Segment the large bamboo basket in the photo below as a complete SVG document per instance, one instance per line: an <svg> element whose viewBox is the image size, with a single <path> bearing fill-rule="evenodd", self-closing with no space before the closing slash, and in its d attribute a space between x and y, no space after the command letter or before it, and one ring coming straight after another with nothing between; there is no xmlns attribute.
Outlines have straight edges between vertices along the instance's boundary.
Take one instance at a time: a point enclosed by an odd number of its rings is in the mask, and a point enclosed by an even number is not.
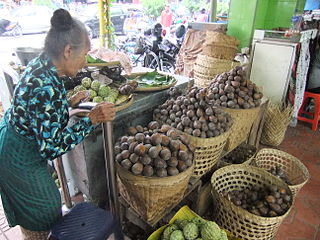
<svg viewBox="0 0 320 240"><path fill-rule="evenodd" d="M232 127L229 130L218 136L211 138L200 138L192 136L186 133L174 128L178 132L188 137L190 144L195 149L194 154L194 166L193 177L199 178L212 169L217 163L220 158L224 148L229 136L230 136ZM154 117L154 120L160 122L158 123L163 124L162 121Z"/></svg>
<svg viewBox="0 0 320 240"><path fill-rule="evenodd" d="M216 43L225 44L231 46L235 46L239 45L239 42L235 37L226 35L226 34L220 32L208 31L206 33L205 44L212 44Z"/></svg>
<svg viewBox="0 0 320 240"><path fill-rule="evenodd" d="M260 107L255 107L257 108L245 109L237 109L223 108L224 111L230 114L233 120L233 124L231 128L231 133L226 144L225 149L228 153L234 149L247 139L253 124L259 115Z"/></svg>
<svg viewBox="0 0 320 240"><path fill-rule="evenodd" d="M284 139L286 131L291 119L291 115L293 108L289 106L282 110L280 106L276 104L270 103L269 102L268 108L266 112L266 118L261 138L261 142L266 145L275 146L277 146L281 144Z"/></svg>
<svg viewBox="0 0 320 240"><path fill-rule="evenodd" d="M310 177L308 170L302 162L297 158L285 152L279 150L268 148L266 148L259 151L254 159L253 164L258 167L266 170L270 170L273 167L279 166L284 172L290 182L289 187L292 191L294 198L300 190L306 183Z"/></svg>
<svg viewBox="0 0 320 240"><path fill-rule="evenodd" d="M215 44L208 44L203 47L202 55L203 54L212 57L221 59L232 60L235 58L237 52L237 48L238 47L225 44L217 43L213 43Z"/></svg>
<svg viewBox="0 0 320 240"><path fill-rule="evenodd" d="M163 177L165 178L152 177L136 176L117 164L118 179L120 194L129 205L145 220L151 225L154 225L159 217L163 215L164 212L179 203L183 198L188 185L189 180L193 172L193 166L188 168L187 170L175 176Z"/></svg>
<svg viewBox="0 0 320 240"><path fill-rule="evenodd" d="M281 223L287 216L292 208L292 206L284 215L277 217L262 217L251 213L235 205L221 194L223 192L229 192L233 190L240 190L247 189L253 186L269 186L274 185L278 187L284 188L289 192L291 192L287 185L283 181L272 175L262 169L250 166L240 165L230 165L232 166L227 166L216 171L213 175L211 180L212 186L212 193L217 212L215 213L217 223L222 227L228 230L236 236L245 240L273 240Z"/></svg>

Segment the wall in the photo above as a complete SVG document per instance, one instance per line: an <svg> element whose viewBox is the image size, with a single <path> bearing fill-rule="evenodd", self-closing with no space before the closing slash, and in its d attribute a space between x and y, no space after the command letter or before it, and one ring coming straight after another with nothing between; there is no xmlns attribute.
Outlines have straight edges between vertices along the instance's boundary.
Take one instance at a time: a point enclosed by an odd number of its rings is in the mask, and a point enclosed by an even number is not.
<svg viewBox="0 0 320 240"><path fill-rule="evenodd" d="M252 27L254 23L257 0L232 0L230 4L229 16L228 25L228 35L234 36L241 41L240 48L247 46L250 44L253 32L253 28Z"/></svg>
<svg viewBox="0 0 320 240"><path fill-rule="evenodd" d="M250 46L252 39L253 33L255 29L266 29L271 30L271 29L280 27L285 28L289 28L291 24L291 19L293 15L297 12L302 13L306 0L231 0L229 14L228 30L228 34L236 37L241 41L240 48Z"/></svg>

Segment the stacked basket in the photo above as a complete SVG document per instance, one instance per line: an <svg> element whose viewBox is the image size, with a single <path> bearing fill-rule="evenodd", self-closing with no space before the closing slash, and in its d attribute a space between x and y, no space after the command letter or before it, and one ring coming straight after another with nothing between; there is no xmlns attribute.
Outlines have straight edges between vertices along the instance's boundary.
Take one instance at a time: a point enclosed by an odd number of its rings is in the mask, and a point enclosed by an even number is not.
<svg viewBox="0 0 320 240"><path fill-rule="evenodd" d="M213 78L218 74L228 71L238 64L233 61L237 51L237 47L239 43L234 37L228 36L222 33L216 32L207 31L206 36L206 40L203 49L202 54L198 56L194 69L195 85L202 87L207 87Z"/></svg>

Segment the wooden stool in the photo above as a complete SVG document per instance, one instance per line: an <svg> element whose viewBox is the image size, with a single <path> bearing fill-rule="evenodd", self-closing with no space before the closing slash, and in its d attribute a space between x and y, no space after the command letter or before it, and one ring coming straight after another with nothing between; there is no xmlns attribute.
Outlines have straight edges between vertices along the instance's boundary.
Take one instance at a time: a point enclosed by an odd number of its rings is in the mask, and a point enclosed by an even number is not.
<svg viewBox="0 0 320 240"><path fill-rule="evenodd" d="M315 131L317 130L319 119L320 121L320 94L313 93L309 92L305 92L304 94L303 103L299 110L298 116L298 120L305 122L311 123L312 125L312 130ZM315 102L315 109L314 113L308 112L304 110L306 104L306 100L309 98L313 98ZM301 116L301 114L307 115L313 117L312 119Z"/></svg>

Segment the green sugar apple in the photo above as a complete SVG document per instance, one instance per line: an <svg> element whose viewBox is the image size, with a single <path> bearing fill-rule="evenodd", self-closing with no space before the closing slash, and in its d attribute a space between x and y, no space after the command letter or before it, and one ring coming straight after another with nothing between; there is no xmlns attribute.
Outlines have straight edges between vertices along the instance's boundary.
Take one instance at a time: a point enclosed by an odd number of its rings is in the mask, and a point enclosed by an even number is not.
<svg viewBox="0 0 320 240"><path fill-rule="evenodd" d="M93 102L96 103L98 103L103 102L103 98L99 96L97 96L93 98Z"/></svg>
<svg viewBox="0 0 320 240"><path fill-rule="evenodd" d="M91 87L92 80L90 78L86 77L82 79L81 83L83 87L87 88L87 89Z"/></svg>
<svg viewBox="0 0 320 240"><path fill-rule="evenodd" d="M108 96L110 92L110 87L103 85L101 85L98 92L98 95L104 98Z"/></svg>
<svg viewBox="0 0 320 240"><path fill-rule="evenodd" d="M178 226L174 224L172 224L165 228L164 232L163 230L162 239L164 240L170 240L170 235L171 235L173 231L178 230Z"/></svg>
<svg viewBox="0 0 320 240"><path fill-rule="evenodd" d="M89 91L90 95L90 99L92 99L97 96L97 92L91 89Z"/></svg>
<svg viewBox="0 0 320 240"><path fill-rule="evenodd" d="M79 85L74 88L74 93L81 92L79 91L84 91L87 89L81 85Z"/></svg>
<svg viewBox="0 0 320 240"><path fill-rule="evenodd" d="M221 235L221 231L219 227L215 222L211 221L208 221L202 226L201 231L201 236L203 240L211 240L215 239L219 240Z"/></svg>
<svg viewBox="0 0 320 240"><path fill-rule="evenodd" d="M199 231L198 226L194 223L191 222L187 224L183 227L183 233L186 239L189 240L195 240L198 236L199 235Z"/></svg>
<svg viewBox="0 0 320 240"><path fill-rule="evenodd" d="M93 80L95 81L92 81L91 85L91 89L92 89L98 92L101 84L98 80Z"/></svg>
<svg viewBox="0 0 320 240"><path fill-rule="evenodd" d="M169 240L185 240L183 233L181 230L176 230L171 233L170 238Z"/></svg>

